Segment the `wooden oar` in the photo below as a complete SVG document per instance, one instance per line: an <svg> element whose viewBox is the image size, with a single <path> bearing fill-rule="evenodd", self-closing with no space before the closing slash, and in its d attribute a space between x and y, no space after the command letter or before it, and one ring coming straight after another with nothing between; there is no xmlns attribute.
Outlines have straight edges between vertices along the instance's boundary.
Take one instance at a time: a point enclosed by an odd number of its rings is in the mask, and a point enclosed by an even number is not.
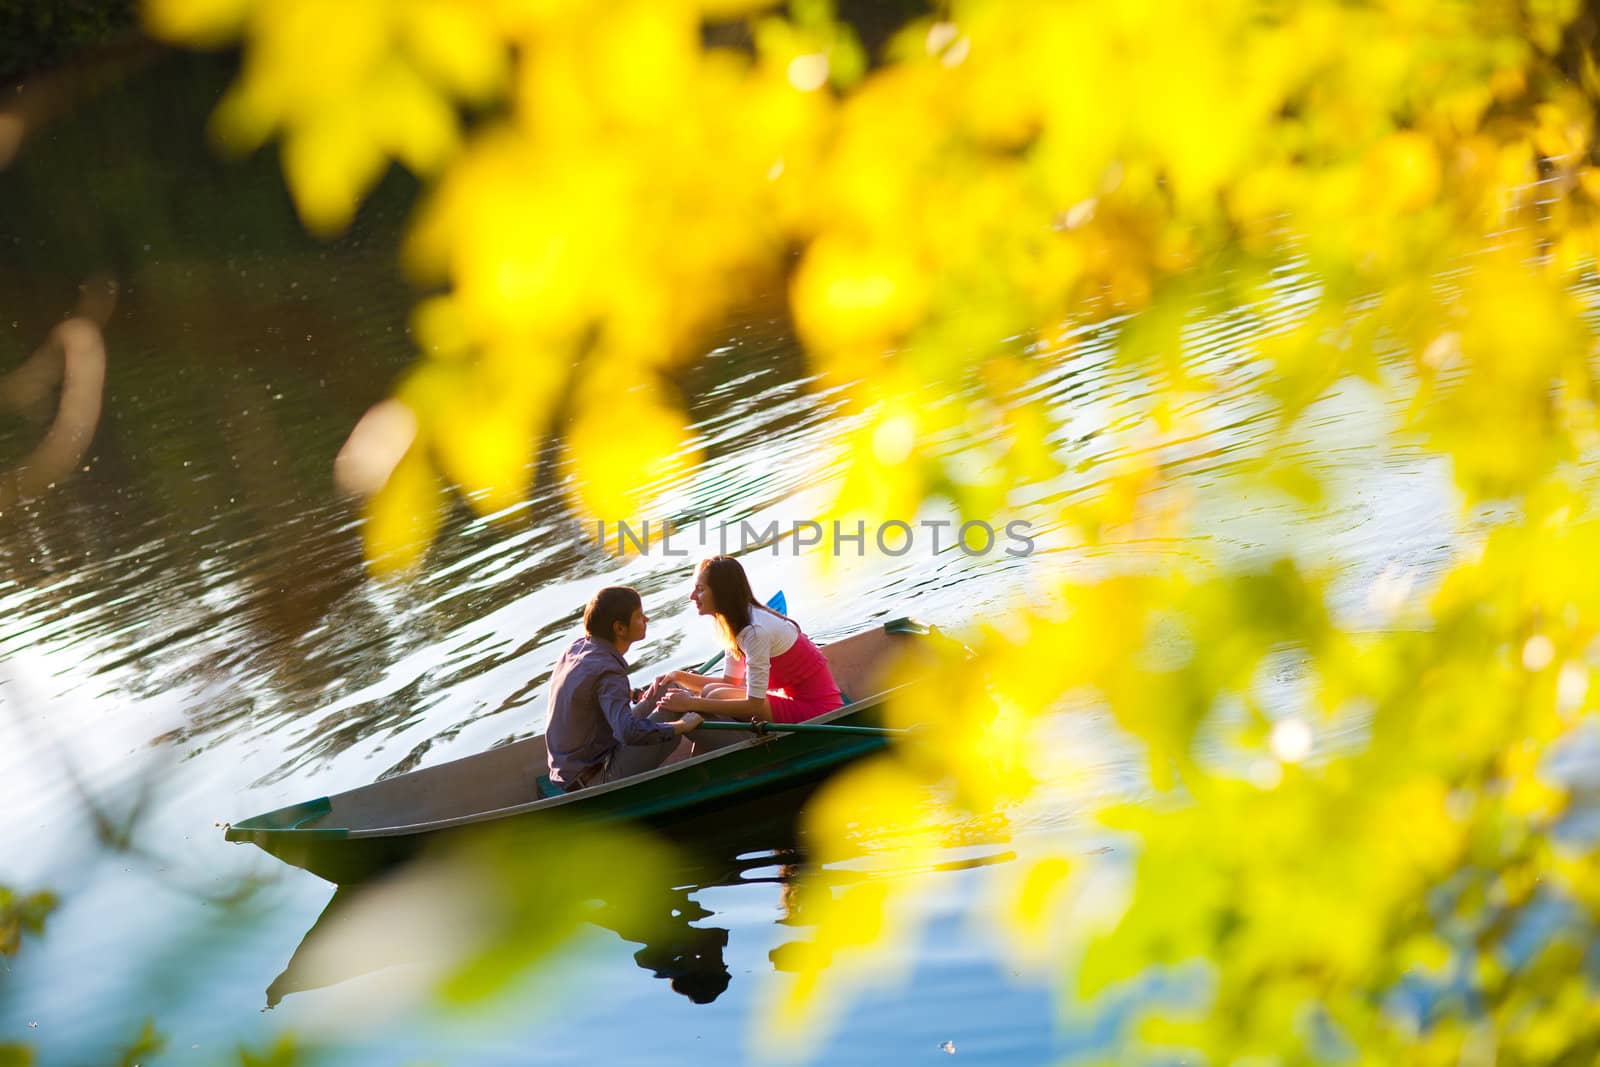
<svg viewBox="0 0 1600 1067"><path fill-rule="evenodd" d="M698 729L727 730L741 730L763 735L771 732L849 734L886 737L909 736L913 730L904 729L837 724L780 723L757 720L747 721L731 721L706 719Z"/></svg>
<svg viewBox="0 0 1600 1067"><path fill-rule="evenodd" d="M783 591L779 590L768 600L766 606L782 615L787 613L786 597ZM706 675L719 664L724 657L726 651L719 651L691 673Z"/></svg>

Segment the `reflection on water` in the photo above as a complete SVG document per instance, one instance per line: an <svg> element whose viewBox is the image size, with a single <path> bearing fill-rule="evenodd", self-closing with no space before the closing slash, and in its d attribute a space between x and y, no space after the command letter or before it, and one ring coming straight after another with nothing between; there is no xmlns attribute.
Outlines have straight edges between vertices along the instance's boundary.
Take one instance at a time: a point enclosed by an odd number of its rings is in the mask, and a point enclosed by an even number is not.
<svg viewBox="0 0 1600 1067"><path fill-rule="evenodd" d="M712 918L712 913L695 903L692 893L705 887L741 884L747 875L784 861L777 852L730 858L725 865L676 872L690 880L647 887L648 910L620 909L604 899L596 899L587 915L588 921L640 946L633 956L638 965L696 1004L710 1003L726 990L732 978L723 955L730 935L726 927L693 925ZM441 961L426 954L427 942L407 937L366 936L365 929L372 921L367 911L378 907L388 885L382 883L338 888L283 970L266 989L266 1005L273 1008L290 994L326 987L388 967L437 967ZM446 906L433 918L447 926L455 924Z"/></svg>
<svg viewBox="0 0 1600 1067"><path fill-rule="evenodd" d="M941 872L964 871L1010 861L1016 854L998 840L980 848L980 854L948 859L918 870L815 870L795 831L792 807L765 806L757 813L744 812L722 832L685 848L670 868L632 883L626 903L599 896L587 903L585 921L639 947L631 954L637 966L694 1004L709 1004L727 991L734 979L726 956L732 936L757 937L757 931L732 929L699 900L706 891L723 887L768 885L781 887L780 905L770 921L793 931L800 940L779 944L767 953L774 970L790 970L789 957L803 946L809 920L796 906L800 880L821 877L837 889L871 878L937 877ZM404 867L373 883L342 887L335 891L282 970L265 991L269 1010L293 994L322 989L391 968L409 970L412 982L436 983L471 946L454 943L445 946L415 929L419 921L445 931L469 929L477 899L461 900L442 894L406 899L415 871ZM562 877L559 863L533 877ZM528 892L513 884L504 890L514 896ZM491 929L488 940L503 936Z"/></svg>
<svg viewBox="0 0 1600 1067"><path fill-rule="evenodd" d="M55 327L42 345L21 365L0 378L0 409L28 417L46 427L29 453L9 469L0 469L0 516L19 502L44 494L71 477L88 448L100 421L105 377L105 348L101 330L115 302L115 283L101 281L85 288L77 313ZM60 394L53 409L47 402L52 391Z"/></svg>

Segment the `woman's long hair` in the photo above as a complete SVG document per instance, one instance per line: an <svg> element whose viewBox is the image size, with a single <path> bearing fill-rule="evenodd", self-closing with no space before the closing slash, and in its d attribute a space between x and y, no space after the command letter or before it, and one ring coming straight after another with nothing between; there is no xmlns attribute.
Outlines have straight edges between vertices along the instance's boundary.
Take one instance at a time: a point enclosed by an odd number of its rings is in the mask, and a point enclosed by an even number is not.
<svg viewBox="0 0 1600 1067"><path fill-rule="evenodd" d="M725 647L732 653L742 657L743 652L738 643L738 634L751 624L753 611L758 609L768 611L787 619L787 617L759 604L752 590L743 567L733 556L719 555L704 560L698 568L712 597L714 608L713 615L720 631Z"/></svg>

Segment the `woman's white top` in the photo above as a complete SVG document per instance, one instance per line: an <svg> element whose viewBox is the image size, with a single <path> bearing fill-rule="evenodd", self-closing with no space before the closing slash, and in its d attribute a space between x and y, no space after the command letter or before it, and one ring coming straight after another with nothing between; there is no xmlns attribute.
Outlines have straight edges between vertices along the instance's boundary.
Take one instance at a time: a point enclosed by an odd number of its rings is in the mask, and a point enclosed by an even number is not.
<svg viewBox="0 0 1600 1067"><path fill-rule="evenodd" d="M799 639L800 633L798 625L764 608L754 607L751 612L751 623L738 633L738 642L744 657L733 657L736 672L742 663L746 695L765 695L768 689L771 660L791 649ZM737 672L731 677L737 680Z"/></svg>

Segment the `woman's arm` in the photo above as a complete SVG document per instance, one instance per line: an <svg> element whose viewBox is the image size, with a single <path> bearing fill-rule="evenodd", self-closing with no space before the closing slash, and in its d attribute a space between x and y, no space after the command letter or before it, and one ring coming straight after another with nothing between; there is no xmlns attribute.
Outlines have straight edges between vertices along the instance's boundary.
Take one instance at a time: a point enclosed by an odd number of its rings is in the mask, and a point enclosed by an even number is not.
<svg viewBox="0 0 1600 1067"><path fill-rule="evenodd" d="M700 693L707 685L718 684L727 684L730 679L724 676L707 676L684 670L672 670L661 676L666 681L676 683L696 693Z"/></svg>
<svg viewBox="0 0 1600 1067"><path fill-rule="evenodd" d="M710 698L692 695L682 691L669 692L663 699L661 706L673 711L692 711L734 718L756 718L772 722L771 706L764 693L756 696L746 696L742 698Z"/></svg>
<svg viewBox="0 0 1600 1067"><path fill-rule="evenodd" d="M742 648L743 682L733 681L721 688L708 691L706 685L701 685L701 696L691 696L686 693L668 694L662 705L672 710L693 710L733 717L753 717L771 721L772 713L766 694L770 665L770 639L767 633L755 627L749 627L738 636Z"/></svg>

